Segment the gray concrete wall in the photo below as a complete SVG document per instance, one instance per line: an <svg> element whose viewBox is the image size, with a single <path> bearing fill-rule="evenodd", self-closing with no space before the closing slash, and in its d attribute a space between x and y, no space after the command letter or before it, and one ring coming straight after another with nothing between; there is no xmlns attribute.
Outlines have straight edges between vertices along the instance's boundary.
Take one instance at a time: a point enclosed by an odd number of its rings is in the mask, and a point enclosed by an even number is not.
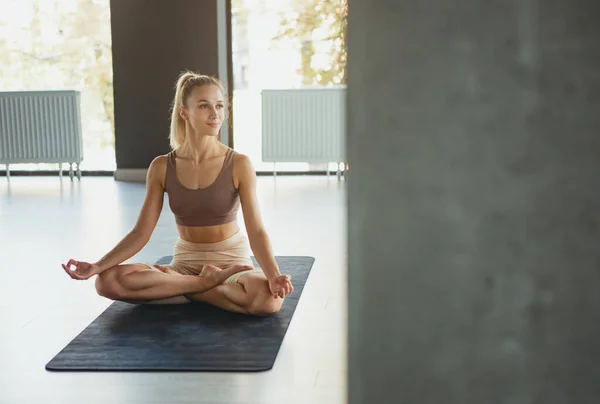
<svg viewBox="0 0 600 404"><path fill-rule="evenodd" d="M483 404L500 403L600 403L600 236L600 5L594 0L417 1L349 0L348 162L349 344L349 403Z"/></svg>

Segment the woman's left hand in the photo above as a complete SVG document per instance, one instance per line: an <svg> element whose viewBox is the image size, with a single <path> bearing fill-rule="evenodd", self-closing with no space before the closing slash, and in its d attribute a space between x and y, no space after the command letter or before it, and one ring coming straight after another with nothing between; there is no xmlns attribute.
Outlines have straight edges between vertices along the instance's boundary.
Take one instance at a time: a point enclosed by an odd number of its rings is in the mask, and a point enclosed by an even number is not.
<svg viewBox="0 0 600 404"><path fill-rule="evenodd" d="M290 275L280 275L273 278L269 279L269 284L270 290L274 298L278 298L279 297L283 298L287 295L292 293L294 289L290 279Z"/></svg>

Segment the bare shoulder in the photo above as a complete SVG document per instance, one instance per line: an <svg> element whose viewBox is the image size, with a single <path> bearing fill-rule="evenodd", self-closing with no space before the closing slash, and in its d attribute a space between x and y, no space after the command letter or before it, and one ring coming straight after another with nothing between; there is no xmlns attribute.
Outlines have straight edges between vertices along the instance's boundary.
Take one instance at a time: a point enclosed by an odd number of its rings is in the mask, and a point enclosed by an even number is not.
<svg viewBox="0 0 600 404"><path fill-rule="evenodd" d="M166 154L164 155L160 155L154 158L151 162L150 167L162 168L166 168L166 166L168 159L168 155Z"/></svg>
<svg viewBox="0 0 600 404"><path fill-rule="evenodd" d="M161 155L154 158L149 167L147 175L147 184L160 184L164 189L164 180L166 172L168 157L168 155Z"/></svg>
<svg viewBox="0 0 600 404"><path fill-rule="evenodd" d="M246 183L254 180L256 175L251 159L246 155L241 153L237 153L234 155L233 170L233 174L234 186L239 189L240 183Z"/></svg>
<svg viewBox="0 0 600 404"><path fill-rule="evenodd" d="M234 167L236 166L243 170L247 170L249 169L253 170L253 167L251 159L246 155L241 153L236 153L234 156Z"/></svg>

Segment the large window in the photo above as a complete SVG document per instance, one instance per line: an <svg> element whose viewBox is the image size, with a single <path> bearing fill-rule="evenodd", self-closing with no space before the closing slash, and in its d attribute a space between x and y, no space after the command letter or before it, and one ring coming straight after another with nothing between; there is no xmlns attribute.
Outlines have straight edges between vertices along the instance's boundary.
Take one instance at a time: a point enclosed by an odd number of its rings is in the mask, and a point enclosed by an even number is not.
<svg viewBox="0 0 600 404"><path fill-rule="evenodd" d="M266 89L279 89L321 86L333 86L345 84L345 26L346 4L344 0L232 0L232 60L234 76L234 142L237 150L250 156L257 170L268 171L273 170L273 163L266 163L261 160L261 90ZM324 169L327 164L318 166L302 162L292 163L277 163L277 170L299 170ZM335 170L335 163L329 167Z"/></svg>
<svg viewBox="0 0 600 404"><path fill-rule="evenodd" d="M84 160L81 165L82 170L115 170L112 65L109 0L0 0L0 91L51 90L77 90L81 92L81 103L84 155ZM30 169L34 170L57 169L57 164L24 164L11 166L11 170Z"/></svg>
<svg viewBox="0 0 600 404"><path fill-rule="evenodd" d="M114 124L109 0L0 0L0 91L43 90L60 90L71 89L80 91L84 148L84 160L81 166L82 170L112 170L116 169L114 149ZM232 32L234 83L234 129L236 149L251 156L257 170L268 171L273 169L273 163L263 163L261 155L261 90L266 89L297 88L315 86L332 86L344 84L345 52L345 0L232 0ZM277 164L277 170L307 170L324 168L302 162ZM30 164L10 166L14 169L57 169L57 164Z"/></svg>

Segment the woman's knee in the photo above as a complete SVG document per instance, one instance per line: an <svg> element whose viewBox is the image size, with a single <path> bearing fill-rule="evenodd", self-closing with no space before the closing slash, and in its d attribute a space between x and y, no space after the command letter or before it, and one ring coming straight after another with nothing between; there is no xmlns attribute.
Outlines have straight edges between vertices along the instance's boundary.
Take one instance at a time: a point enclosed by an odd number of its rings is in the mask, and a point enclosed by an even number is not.
<svg viewBox="0 0 600 404"><path fill-rule="evenodd" d="M271 293L268 282L265 278L257 278L259 279L254 279L245 286L248 293L252 294L252 299L248 308L249 314L263 316L271 315L277 313L281 309L284 299L280 298L274 298Z"/></svg>
<svg viewBox="0 0 600 404"><path fill-rule="evenodd" d="M128 291L123 282L124 277L141 270L147 270L148 266L144 264L126 264L115 266L104 271L97 276L95 284L96 290L99 295L114 300L126 300L128 297ZM160 271L157 268L156 271Z"/></svg>
<svg viewBox="0 0 600 404"><path fill-rule="evenodd" d="M274 314L280 311L283 302L283 298L273 298L272 296L268 296L261 300L253 301L249 308L249 314L260 316L266 316Z"/></svg>
<svg viewBox="0 0 600 404"><path fill-rule="evenodd" d="M123 298L123 289L119 283L117 277L116 268L110 268L97 276L95 283L95 287L98 294L109 299L114 300L118 300Z"/></svg>

